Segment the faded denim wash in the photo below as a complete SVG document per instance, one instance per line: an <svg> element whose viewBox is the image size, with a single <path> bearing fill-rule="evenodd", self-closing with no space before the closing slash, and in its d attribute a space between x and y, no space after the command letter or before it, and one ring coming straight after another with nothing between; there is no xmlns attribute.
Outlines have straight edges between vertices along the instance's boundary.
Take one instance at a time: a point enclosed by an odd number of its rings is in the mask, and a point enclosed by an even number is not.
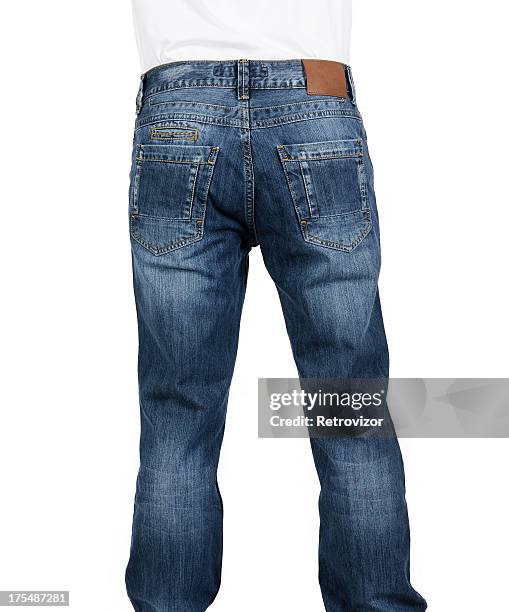
<svg viewBox="0 0 509 612"><path fill-rule="evenodd" d="M278 290L300 378L387 378L388 354L377 286L380 266L379 228L367 140L348 68L349 94L347 99L308 95L301 61L257 62L241 61L179 63L158 67L145 75L140 90L133 151L129 209L135 290L139 327L139 381L142 431L131 552L126 578L129 597L137 612L204 612L214 600L220 586L222 547L222 503L216 476L231 378L234 366L251 248L260 246L266 266ZM319 578L326 612L405 612L426 610L426 601L411 587L409 573L409 534L402 461L397 439L361 437L311 440L312 450L321 485L320 512Z"/></svg>

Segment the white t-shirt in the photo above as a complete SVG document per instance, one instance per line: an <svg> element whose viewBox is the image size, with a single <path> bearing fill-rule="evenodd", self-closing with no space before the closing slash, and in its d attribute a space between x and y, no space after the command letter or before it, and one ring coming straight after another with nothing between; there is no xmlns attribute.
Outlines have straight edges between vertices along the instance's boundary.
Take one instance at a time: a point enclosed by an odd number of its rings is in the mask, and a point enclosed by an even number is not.
<svg viewBox="0 0 509 612"><path fill-rule="evenodd" d="M155 66L174 61L251 59L256 60L312 59L336 60L348 65L352 14L352 0L132 0L137 38L143 72Z"/></svg>

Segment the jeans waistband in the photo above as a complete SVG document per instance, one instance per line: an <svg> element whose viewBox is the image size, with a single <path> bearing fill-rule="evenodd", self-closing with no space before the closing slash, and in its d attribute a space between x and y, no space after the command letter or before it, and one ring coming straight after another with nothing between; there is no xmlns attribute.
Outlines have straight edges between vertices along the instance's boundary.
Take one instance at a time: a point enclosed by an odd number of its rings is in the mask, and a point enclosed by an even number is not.
<svg viewBox="0 0 509 612"><path fill-rule="evenodd" d="M226 61L200 61L176 62L163 65L154 68L142 75L138 100L140 106L144 97L171 89L180 89L202 87L214 87L232 89L237 89L238 100L248 100L252 90L263 90L295 88L306 88L306 77L302 61L298 59L292 60L258 61L241 59ZM350 66L345 66L349 98L355 103L355 88Z"/></svg>

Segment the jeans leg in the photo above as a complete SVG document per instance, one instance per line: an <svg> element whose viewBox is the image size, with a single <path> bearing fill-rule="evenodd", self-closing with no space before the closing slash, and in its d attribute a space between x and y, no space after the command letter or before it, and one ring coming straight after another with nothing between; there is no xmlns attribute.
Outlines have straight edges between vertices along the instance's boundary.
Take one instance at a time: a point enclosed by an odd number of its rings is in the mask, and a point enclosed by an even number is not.
<svg viewBox="0 0 509 612"><path fill-rule="evenodd" d="M405 612L426 610L426 603L410 585L409 564L409 529L405 496L404 473L397 437L371 437L365 435L357 437L311 439L312 451L321 486L319 505L320 514L319 579L327 612ZM381 330L369 331L370 325L344 316L332 327L325 323L330 320L330 304L337 310L336 316L345 311L341 307L341 283L331 283L330 277L322 280L330 293L329 300L316 301L317 278L308 273L313 292L295 291L283 284L280 293L300 378L357 378L363 370L367 377L380 377L366 361L385 362L385 356L376 354L377 350L385 353L385 342L375 349L377 339L383 336ZM379 303L377 296L373 301L372 319L380 322ZM371 348L358 346L357 342L370 344ZM359 327L365 330L364 336L359 331Z"/></svg>
<svg viewBox="0 0 509 612"><path fill-rule="evenodd" d="M228 392L235 360L241 311L245 291L247 251L233 233L222 227L227 240L220 239L213 230L214 214L212 209L208 214L205 238L196 244L158 257L133 242L134 283L139 325L139 376L141 419L140 469L137 481L131 553L126 575L128 593L136 612L202 612L208 608L216 596L220 583L222 546L222 504L216 478L216 474L223 433Z"/></svg>
<svg viewBox="0 0 509 612"><path fill-rule="evenodd" d="M314 439L312 443L314 457L321 484L319 505L321 522L319 558L320 564L320 582L326 610L330 612L378 611L389 612L403 612L427 609L424 600L415 592L410 583L409 562L409 530L405 499L403 466L396 438L362 438Z"/></svg>
<svg viewBox="0 0 509 612"><path fill-rule="evenodd" d="M388 378L388 352L377 287L380 264L379 236L371 166L360 122L323 119L282 128L272 134L264 132L258 138L260 149L266 152L259 162L261 178L269 184L265 191L272 196L259 198L257 223L260 242L266 266L278 289L299 375L303 379ZM426 610L426 601L411 587L409 573L409 533L403 467L397 437L362 436L349 438L312 439L312 450L321 485L319 505L321 523L319 552L321 589L327 612L405 612ZM279 150L279 161L273 152Z"/></svg>
<svg viewBox="0 0 509 612"><path fill-rule="evenodd" d="M321 523L319 552L321 588L327 612L407 612L426 610L426 604L411 586L409 574L409 530L405 494L403 465L397 439L393 437L377 437L361 436L311 440L313 454L321 485L319 505ZM372 312L368 321L349 315L345 298L349 291L338 279L334 280L328 275L321 279L309 269L302 272L311 290L296 291L283 282L292 274L281 274L280 293L300 378L333 378L380 377L384 373L377 368L386 362L386 349L377 294L374 285L371 294L362 292L362 283L356 288L358 301L372 303Z"/></svg>

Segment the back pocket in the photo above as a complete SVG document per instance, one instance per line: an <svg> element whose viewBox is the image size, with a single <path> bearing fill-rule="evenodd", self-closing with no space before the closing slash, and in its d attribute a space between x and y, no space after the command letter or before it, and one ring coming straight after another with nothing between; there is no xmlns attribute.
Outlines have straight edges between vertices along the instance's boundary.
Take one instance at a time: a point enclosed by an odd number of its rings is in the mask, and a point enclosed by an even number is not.
<svg viewBox="0 0 509 612"><path fill-rule="evenodd" d="M349 252L356 248L369 233L372 226L367 190L367 183L362 140L344 140L331 142L282 145L277 148L283 166L303 236L307 242L342 251Z"/></svg>
<svg viewBox="0 0 509 612"><path fill-rule="evenodd" d="M219 151L218 147L199 146L139 144L136 148L131 181L130 216L130 229L131 237L155 255L162 255L200 240L203 236L207 199L216 159Z"/></svg>

